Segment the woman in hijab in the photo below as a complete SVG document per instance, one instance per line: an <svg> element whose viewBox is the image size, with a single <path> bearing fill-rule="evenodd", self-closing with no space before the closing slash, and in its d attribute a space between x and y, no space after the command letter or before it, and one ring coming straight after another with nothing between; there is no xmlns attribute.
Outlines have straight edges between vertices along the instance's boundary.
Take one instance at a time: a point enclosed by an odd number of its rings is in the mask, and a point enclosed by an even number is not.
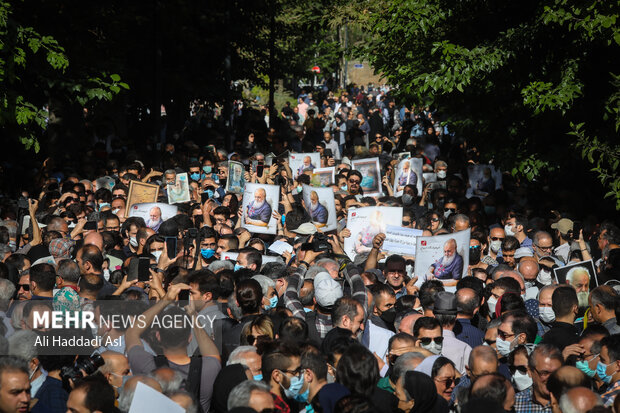
<svg viewBox="0 0 620 413"><path fill-rule="evenodd" d="M405 375L397 380L395 394L399 398L398 408L403 411L411 413L446 413L449 411L448 404L444 399L438 396L435 384L429 375L416 371L408 371Z"/></svg>
<svg viewBox="0 0 620 413"><path fill-rule="evenodd" d="M234 387L238 384L246 380L252 380L251 371L241 364L233 364L223 368L216 377L213 388L213 393L212 408L215 413L224 413L228 411L227 406L228 397Z"/></svg>

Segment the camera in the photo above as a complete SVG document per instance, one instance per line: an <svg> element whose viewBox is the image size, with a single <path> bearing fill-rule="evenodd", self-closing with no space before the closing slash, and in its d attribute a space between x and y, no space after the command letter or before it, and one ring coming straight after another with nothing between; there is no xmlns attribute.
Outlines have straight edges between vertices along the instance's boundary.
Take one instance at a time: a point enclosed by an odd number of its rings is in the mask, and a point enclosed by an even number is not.
<svg viewBox="0 0 620 413"><path fill-rule="evenodd" d="M301 249L305 251L310 250L317 252L330 252L332 249L331 245L329 244L327 235L320 233L315 233L314 237L312 242L307 242L302 245Z"/></svg>
<svg viewBox="0 0 620 413"><path fill-rule="evenodd" d="M69 383L69 380L74 381L84 377L84 372L86 376L88 376L96 372L98 368L106 364L103 358L100 354L96 353L90 357L81 359L73 366L63 366L60 374L63 384Z"/></svg>
<svg viewBox="0 0 620 413"><path fill-rule="evenodd" d="M23 209L28 210L29 208L29 202L27 198L22 196L22 197L19 198L17 202L17 205L19 209Z"/></svg>

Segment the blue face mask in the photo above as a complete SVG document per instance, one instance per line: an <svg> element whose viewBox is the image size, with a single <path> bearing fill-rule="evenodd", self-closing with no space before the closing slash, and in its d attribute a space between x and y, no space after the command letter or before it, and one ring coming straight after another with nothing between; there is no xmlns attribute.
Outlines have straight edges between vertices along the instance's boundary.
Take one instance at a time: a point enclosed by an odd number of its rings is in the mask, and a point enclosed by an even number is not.
<svg viewBox="0 0 620 413"><path fill-rule="evenodd" d="M588 361L582 360L576 362L576 367L590 378L593 378L597 371L590 369Z"/></svg>
<svg viewBox="0 0 620 413"><path fill-rule="evenodd" d="M241 269L245 268L245 267L241 265L240 266L237 262L234 267L234 270L235 272Z"/></svg>
<svg viewBox="0 0 620 413"><path fill-rule="evenodd" d="M213 257L215 253L215 250L213 249L202 249L200 250L201 256L205 259L209 259Z"/></svg>
<svg viewBox="0 0 620 413"><path fill-rule="evenodd" d="M288 388L289 389L284 389L285 394L287 398L292 399L294 399L299 395L304 383L304 379L302 374L298 376L290 378L290 384ZM281 383L280 386L282 386Z"/></svg>
<svg viewBox="0 0 620 413"><path fill-rule="evenodd" d="M346 185L344 185L339 188L343 191L347 191L348 190L348 186Z"/></svg>
<svg viewBox="0 0 620 413"><path fill-rule="evenodd" d="M206 190L205 192L207 193L208 197L209 198L211 199L213 197L214 193L212 190Z"/></svg>
<svg viewBox="0 0 620 413"><path fill-rule="evenodd" d="M308 403L309 393L309 387L302 393L301 393L295 397L295 400L301 403Z"/></svg>
<svg viewBox="0 0 620 413"><path fill-rule="evenodd" d="M199 173L192 173L191 175L190 173L190 178L193 180L197 181L200 180L200 176L201 177Z"/></svg>
<svg viewBox="0 0 620 413"><path fill-rule="evenodd" d="M203 170L206 174L210 174L212 170L212 167L210 166L203 166Z"/></svg>
<svg viewBox="0 0 620 413"><path fill-rule="evenodd" d="M108 207L111 205L108 203L101 203L100 202L99 207L100 212L102 208L103 209L104 207Z"/></svg>
<svg viewBox="0 0 620 413"><path fill-rule="evenodd" d="M605 365L600 360L597 365L596 372L598 376L604 383L608 384L611 382L612 376L606 374L607 366L608 368L609 364Z"/></svg>
<svg viewBox="0 0 620 413"><path fill-rule="evenodd" d="M263 380L263 376L262 374L258 374L258 375L253 376L253 380L257 381L261 381Z"/></svg>
<svg viewBox="0 0 620 413"><path fill-rule="evenodd" d="M264 306L266 311L277 306L278 302L278 297L279 296L275 295L269 299L270 303L271 304Z"/></svg>
<svg viewBox="0 0 620 413"><path fill-rule="evenodd" d="M285 225L285 215L282 215L281 218L282 225Z"/></svg>

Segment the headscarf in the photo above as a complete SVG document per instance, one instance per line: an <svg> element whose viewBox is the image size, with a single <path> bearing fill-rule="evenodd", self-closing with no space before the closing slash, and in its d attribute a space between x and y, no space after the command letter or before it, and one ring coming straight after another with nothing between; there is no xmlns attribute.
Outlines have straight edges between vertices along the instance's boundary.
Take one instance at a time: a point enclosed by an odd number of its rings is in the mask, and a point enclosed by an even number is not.
<svg viewBox="0 0 620 413"><path fill-rule="evenodd" d="M213 387L213 394L212 407L216 413L221 413L228 412L227 404L229 395L236 385L244 381L248 380L246 373L246 367L241 364L233 364L223 368L216 377Z"/></svg>
<svg viewBox="0 0 620 413"><path fill-rule="evenodd" d="M403 387L414 401L414 405L410 412L411 413L439 412L444 411L441 407L436 387L430 376L424 373L415 371L408 371L405 376Z"/></svg>
<svg viewBox="0 0 620 413"><path fill-rule="evenodd" d="M323 413L330 413L334 412L335 406L340 399L350 394L349 389L339 383L331 383L323 386L316 396L312 399L312 404L316 411L320 411L316 408L319 407Z"/></svg>
<svg viewBox="0 0 620 413"><path fill-rule="evenodd" d="M435 362L440 356L438 355L434 355L425 358L414 370L417 372L420 372L425 374L429 377L433 376L432 375L432 369Z"/></svg>

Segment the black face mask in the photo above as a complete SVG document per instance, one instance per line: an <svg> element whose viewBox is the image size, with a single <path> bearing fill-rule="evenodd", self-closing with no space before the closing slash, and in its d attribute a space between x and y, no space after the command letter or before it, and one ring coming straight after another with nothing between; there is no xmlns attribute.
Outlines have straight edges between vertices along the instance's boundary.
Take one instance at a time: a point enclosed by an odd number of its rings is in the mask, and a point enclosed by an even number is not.
<svg viewBox="0 0 620 413"><path fill-rule="evenodd" d="M478 264L480 261L480 246L470 246L469 249L469 264L472 265Z"/></svg>
<svg viewBox="0 0 620 413"><path fill-rule="evenodd" d="M396 317L396 312L395 308L391 308L381 313L380 317L388 326L393 327L394 322Z"/></svg>

